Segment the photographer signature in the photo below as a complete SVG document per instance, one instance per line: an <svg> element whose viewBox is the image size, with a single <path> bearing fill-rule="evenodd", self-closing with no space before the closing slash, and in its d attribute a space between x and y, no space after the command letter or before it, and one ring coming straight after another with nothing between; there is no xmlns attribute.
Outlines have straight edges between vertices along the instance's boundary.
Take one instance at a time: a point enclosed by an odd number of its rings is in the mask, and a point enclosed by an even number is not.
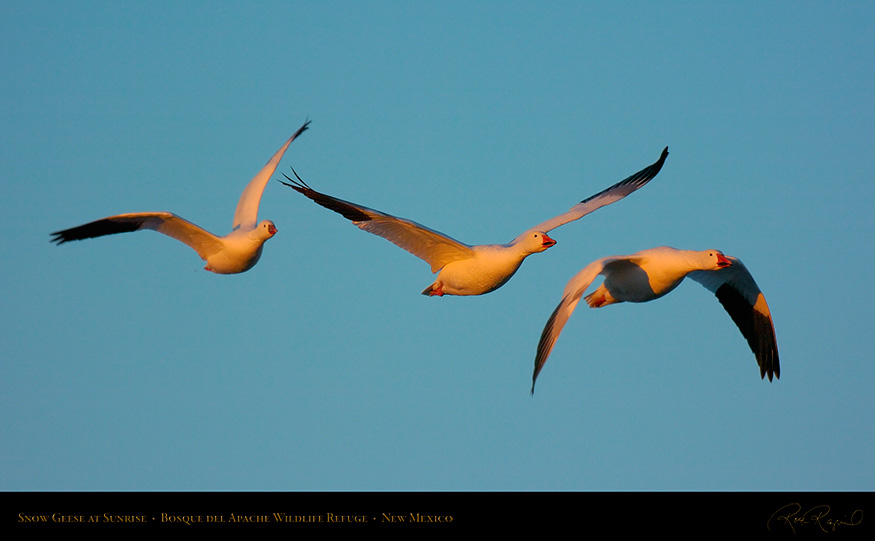
<svg viewBox="0 0 875 541"><path fill-rule="evenodd" d="M802 505L798 503L791 503L783 506L774 512L767 523L767 529L771 530L773 526L777 527L783 525L788 526L795 535L797 527L814 526L827 533L836 531L840 526L856 526L862 524L863 513L862 509L856 509L848 516L840 518L833 518L829 516L831 509L828 505L820 505L814 506L804 511Z"/></svg>

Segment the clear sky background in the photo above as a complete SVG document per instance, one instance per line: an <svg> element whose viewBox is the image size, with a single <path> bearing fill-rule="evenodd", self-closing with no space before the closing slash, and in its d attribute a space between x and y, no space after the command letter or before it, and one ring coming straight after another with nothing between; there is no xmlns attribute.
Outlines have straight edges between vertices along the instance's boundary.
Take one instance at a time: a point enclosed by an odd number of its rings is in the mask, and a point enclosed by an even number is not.
<svg viewBox="0 0 875 541"><path fill-rule="evenodd" d="M0 349L0 490L870 490L875 488L872 301L875 111L875 3L865 2L62 2L0 3L0 148L3 214ZM273 181L265 191L260 214L279 226L255 269L237 276L213 275L189 247L149 231L53 246L48 233L122 212L170 210L218 234L228 233L237 199L246 183L308 117L312 127L291 145L275 176L293 166L314 189L426 224L467 243L501 243L655 161L666 145L671 152L658 178L626 199L551 232L558 245L528 259L507 285L485 296L428 298L419 294L434 279L425 263ZM713 295L693 281L654 303L577 309L529 396L536 341L569 278L593 259L661 245L692 249L718 248L745 261L763 291L774 315L782 367L780 381L763 381L747 344Z"/></svg>

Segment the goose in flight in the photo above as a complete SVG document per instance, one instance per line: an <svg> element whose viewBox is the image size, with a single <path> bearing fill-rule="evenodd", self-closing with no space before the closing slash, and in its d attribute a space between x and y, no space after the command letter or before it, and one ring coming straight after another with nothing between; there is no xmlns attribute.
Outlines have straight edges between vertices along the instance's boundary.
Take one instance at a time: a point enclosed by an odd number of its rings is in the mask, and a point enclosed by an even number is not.
<svg viewBox="0 0 875 541"><path fill-rule="evenodd" d="M567 211L527 230L508 244L492 245L468 245L410 220L394 216L318 192L309 187L293 170L296 180L284 175L289 182L279 181L321 205L342 215L359 228L386 239L427 262L433 274L440 271L435 280L421 294L430 296L457 295L461 296L486 294L500 287L510 279L530 254L542 252L557 243L546 234L553 229L582 217L606 205L616 202L648 183L661 169L669 152L666 146L658 161L612 186L580 202Z"/></svg>
<svg viewBox="0 0 875 541"><path fill-rule="evenodd" d="M591 308L597 308L620 302L647 302L663 296L675 289L686 276L700 283L714 294L736 324L749 345L760 368L761 378L780 378L780 368L774 327L769 308L763 295L747 268L736 257L726 256L717 250L693 251L662 247L656 247L630 255L605 257L594 261L585 267L566 284L561 301L548 320L540 338L535 359L532 388L560 333L582 296L599 274L604 276L604 282L584 298Z"/></svg>
<svg viewBox="0 0 875 541"><path fill-rule="evenodd" d="M205 270L220 274L232 274L245 272L257 263L261 255L264 242L278 232L271 220L257 221L258 207L266 185L288 147L296 137L308 129L309 120L289 138L245 188L236 207L231 233L221 238L170 212L151 212L120 214L98 220L76 227L52 233L52 241L59 245L66 242L146 229L151 229L180 241L194 249L206 263Z"/></svg>

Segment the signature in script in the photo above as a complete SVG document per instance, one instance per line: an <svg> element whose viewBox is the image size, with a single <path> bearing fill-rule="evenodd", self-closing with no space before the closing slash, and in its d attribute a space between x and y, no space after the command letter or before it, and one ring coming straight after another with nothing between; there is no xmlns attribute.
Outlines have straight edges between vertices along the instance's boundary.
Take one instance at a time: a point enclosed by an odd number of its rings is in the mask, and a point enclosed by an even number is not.
<svg viewBox="0 0 875 541"><path fill-rule="evenodd" d="M825 533L834 532L840 527L855 526L862 524L863 514L862 509L856 509L849 514L839 517L835 516L829 505L818 505L805 509L800 503L790 503L783 506L774 512L767 523L767 527L770 531L774 527L787 526L795 533L797 528L812 527L818 528Z"/></svg>

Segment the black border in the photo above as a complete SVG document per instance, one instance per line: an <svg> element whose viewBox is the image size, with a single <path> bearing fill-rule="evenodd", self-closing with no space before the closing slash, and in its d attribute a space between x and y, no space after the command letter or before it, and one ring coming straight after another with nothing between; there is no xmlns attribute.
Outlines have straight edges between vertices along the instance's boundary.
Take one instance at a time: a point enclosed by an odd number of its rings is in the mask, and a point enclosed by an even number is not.
<svg viewBox="0 0 875 541"><path fill-rule="evenodd" d="M493 532L545 532L593 534L688 534L707 535L732 533L798 537L811 535L851 537L872 536L873 492L535 492L232 492L6 492L9 508L3 528L27 535L48 530L127 532L159 533L171 530L195 532L228 530L240 533L279 532L283 534L374 531L387 533L486 531ZM276 520L275 512L292 518L283 523Z"/></svg>

